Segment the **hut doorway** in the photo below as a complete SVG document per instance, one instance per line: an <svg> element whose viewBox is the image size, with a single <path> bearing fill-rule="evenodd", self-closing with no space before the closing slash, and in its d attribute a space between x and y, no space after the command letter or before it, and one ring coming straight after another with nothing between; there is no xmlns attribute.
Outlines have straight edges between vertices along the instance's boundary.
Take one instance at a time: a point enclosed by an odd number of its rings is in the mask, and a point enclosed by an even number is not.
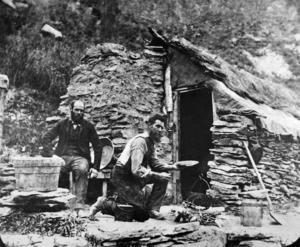
<svg viewBox="0 0 300 247"><path fill-rule="evenodd" d="M179 128L179 147L178 152L179 160L195 160L199 161L199 165L182 170L180 178L182 198L185 200L189 195L191 191L205 193L208 188L207 183L200 179L200 176L207 180L206 174L208 170L207 162L213 158L210 155L209 149L212 148L212 141L210 129L213 122L213 113L212 94L210 90L206 88L199 89L182 92L180 92L179 105L179 116L178 120Z"/></svg>

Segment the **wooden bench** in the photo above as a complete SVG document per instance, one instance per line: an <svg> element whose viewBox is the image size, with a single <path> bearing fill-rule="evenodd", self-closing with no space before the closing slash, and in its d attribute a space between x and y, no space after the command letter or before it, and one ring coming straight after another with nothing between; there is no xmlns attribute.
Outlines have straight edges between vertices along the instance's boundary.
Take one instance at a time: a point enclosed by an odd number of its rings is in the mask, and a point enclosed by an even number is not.
<svg viewBox="0 0 300 247"><path fill-rule="evenodd" d="M110 178L111 178L111 171L113 170L109 169L104 169L100 171L99 171L97 176L96 179L98 179L102 180L102 195L105 196L107 195L107 183Z"/></svg>

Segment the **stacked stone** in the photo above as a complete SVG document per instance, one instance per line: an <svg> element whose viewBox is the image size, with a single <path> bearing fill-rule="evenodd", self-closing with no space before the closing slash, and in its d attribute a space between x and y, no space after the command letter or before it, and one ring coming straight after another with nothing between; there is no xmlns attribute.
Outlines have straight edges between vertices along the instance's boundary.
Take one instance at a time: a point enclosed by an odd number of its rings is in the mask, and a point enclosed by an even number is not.
<svg viewBox="0 0 300 247"><path fill-rule="evenodd" d="M239 196L242 187L251 185L253 175L250 169L248 160L244 148L243 142L247 143L247 135L249 132L248 125L252 124L251 120L243 116L229 113L230 114L221 115L219 120L215 121L211 129L214 148L210 150L214 157L214 161L209 162L209 167L208 176L211 180L211 188L208 193L219 198L229 206L237 206L241 204L241 200Z"/></svg>
<svg viewBox="0 0 300 247"><path fill-rule="evenodd" d="M5 196L9 195L11 191L15 190L16 181L15 176L15 170L12 164L8 163L0 163L0 198L4 196Z"/></svg>
<svg viewBox="0 0 300 247"><path fill-rule="evenodd" d="M293 140L292 136L281 137L264 130L258 131L252 120L244 116L234 114L220 115L220 120L214 122L213 127L211 128L214 147L210 152L215 156L214 161L209 162L210 169L207 176L211 179L211 189L208 193L219 198L223 201L230 207L239 206L242 198L238 195L242 190L256 190L261 189L256 175L246 153L243 142L249 145L248 141L259 143L263 148L263 156L260 162L256 165L266 187L269 191L269 194L273 204L280 206L296 202L300 197L300 191L299 187L300 183L300 161L296 160L299 150L299 144Z"/></svg>
<svg viewBox="0 0 300 247"><path fill-rule="evenodd" d="M274 204L283 205L290 203L297 202L300 197L300 190L298 189L300 184L300 175L299 166L300 162L296 160L299 150L299 144L293 141L291 137L281 138L283 137L272 135L266 131L262 134L261 143L264 150L264 154L263 158L260 163L260 164L264 169L262 176L264 182L267 189L269 189L271 193L270 194L271 199Z"/></svg>
<svg viewBox="0 0 300 247"><path fill-rule="evenodd" d="M21 192L16 190L12 191L10 195L0 198L0 207L4 207L21 208L28 212L55 212L60 211L65 209L69 209L71 203L75 196L70 193L68 189L59 188L55 191L47 192L39 192L35 191L27 192Z"/></svg>
<svg viewBox="0 0 300 247"><path fill-rule="evenodd" d="M164 96L162 58L150 55L134 53L127 51L122 45L105 43L107 44L98 45L88 50L86 54L81 60L81 64L74 69L68 90L67 95L63 96L59 110L63 115L68 113L70 100L79 99L85 102L86 106L86 112L85 117L91 121L96 128L99 137L107 137L111 139L114 145L116 154L122 151L128 139L143 131L145 127L144 121L154 113L162 113L162 108ZM167 159L171 160L171 153L169 152Z"/></svg>

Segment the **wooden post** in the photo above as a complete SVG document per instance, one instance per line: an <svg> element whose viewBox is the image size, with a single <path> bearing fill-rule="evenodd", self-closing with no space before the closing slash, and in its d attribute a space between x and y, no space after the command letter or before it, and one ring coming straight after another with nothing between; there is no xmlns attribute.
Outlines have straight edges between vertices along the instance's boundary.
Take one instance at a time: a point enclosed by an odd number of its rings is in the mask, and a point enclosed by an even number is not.
<svg viewBox="0 0 300 247"><path fill-rule="evenodd" d="M2 140L3 136L3 128L4 112L4 108L5 96L6 96L9 84L9 80L7 76L5 75L1 75L0 73L0 154L4 153L3 152L3 144Z"/></svg>
<svg viewBox="0 0 300 247"><path fill-rule="evenodd" d="M179 160L179 130L179 120L180 116L179 109L179 93L175 91L174 95L175 97L174 101L173 118L173 160L174 162ZM172 187L174 198L173 204L177 204L181 202L181 188L180 175L180 171L174 171L173 174Z"/></svg>
<svg viewBox="0 0 300 247"><path fill-rule="evenodd" d="M166 109L168 113L173 111L173 101L172 96L171 79L171 75L170 66L168 66L165 73L165 83L164 81L165 93Z"/></svg>

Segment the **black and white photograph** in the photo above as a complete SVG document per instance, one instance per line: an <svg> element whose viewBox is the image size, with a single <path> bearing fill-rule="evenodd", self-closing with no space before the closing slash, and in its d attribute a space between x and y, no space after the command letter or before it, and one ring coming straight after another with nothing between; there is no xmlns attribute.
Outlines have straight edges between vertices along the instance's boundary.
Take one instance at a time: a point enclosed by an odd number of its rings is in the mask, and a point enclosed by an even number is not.
<svg viewBox="0 0 300 247"><path fill-rule="evenodd" d="M0 0L0 247L148 247L300 247L300 1L290 0Z"/></svg>

